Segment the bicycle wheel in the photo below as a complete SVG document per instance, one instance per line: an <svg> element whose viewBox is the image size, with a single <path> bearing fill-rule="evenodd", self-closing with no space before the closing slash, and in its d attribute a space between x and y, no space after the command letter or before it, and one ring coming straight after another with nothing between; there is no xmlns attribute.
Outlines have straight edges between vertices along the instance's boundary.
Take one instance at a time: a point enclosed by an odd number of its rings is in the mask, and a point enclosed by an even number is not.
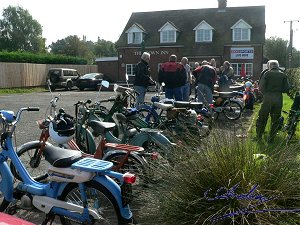
<svg viewBox="0 0 300 225"><path fill-rule="evenodd" d="M155 115L154 114L151 110L145 108L141 108L140 110L139 108L139 112L141 116L144 120L146 122L149 124L157 124L159 121L158 117Z"/></svg>
<svg viewBox="0 0 300 225"><path fill-rule="evenodd" d="M238 102L232 101L228 101L222 106L224 107L223 112L226 118L230 120L236 120L240 118L242 113L242 107Z"/></svg>
<svg viewBox="0 0 300 225"><path fill-rule="evenodd" d="M38 150L42 147L42 143L41 144L39 141L35 141L28 143L21 146L21 147L17 152L17 154L27 171L35 181L42 181L48 177L47 170L47 169L50 165L44 158L44 157L37 154ZM18 180L22 181L22 178L21 178L16 170L15 166L11 163L10 164L10 168L12 173Z"/></svg>
<svg viewBox="0 0 300 225"><path fill-rule="evenodd" d="M125 161L123 166L118 170L118 172L123 173L129 172L134 174L137 175L137 180L134 184L138 184L142 181L141 180L145 181L147 178L147 172L145 164L146 163L141 160L143 159L139 160L137 156L136 157L130 154L129 156L128 154L128 159ZM117 166L125 160L125 152L118 152L107 156L107 157L104 156L103 160L107 160L108 161L113 162L114 166Z"/></svg>
<svg viewBox="0 0 300 225"><path fill-rule="evenodd" d="M290 126L287 130L286 140L287 142L291 140L294 135L296 131L296 129L297 123L293 120L295 119L293 119Z"/></svg>
<svg viewBox="0 0 300 225"><path fill-rule="evenodd" d="M121 217L119 208L117 203L111 192L106 189L103 185L94 181L90 181L86 183L86 188L87 202L89 209L96 211L100 215L102 219L98 220L94 220L92 224L97 225L97 224L106 225L118 225L124 222ZM81 197L80 190L77 184L71 184L66 187L61 196L61 200L75 204L80 206L84 206ZM62 225L83 224L78 221L73 220L64 216L60 216L61 223Z"/></svg>

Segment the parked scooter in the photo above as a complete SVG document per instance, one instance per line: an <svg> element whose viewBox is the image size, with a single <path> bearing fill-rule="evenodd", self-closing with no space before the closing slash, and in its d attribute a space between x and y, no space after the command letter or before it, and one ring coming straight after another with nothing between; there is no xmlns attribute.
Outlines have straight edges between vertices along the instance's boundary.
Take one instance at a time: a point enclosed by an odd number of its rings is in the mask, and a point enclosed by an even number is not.
<svg viewBox="0 0 300 225"><path fill-rule="evenodd" d="M1 137L0 168L0 210L3 211L15 200L21 200L21 207L31 205L46 214L45 220L42 224L52 223L56 215L60 217L61 224L65 225L74 223L87 224L119 224L132 221L132 214L128 205L131 200L131 186L135 181L135 176L129 173L123 174L111 171L113 163L92 158L82 158L81 151L68 150L53 146L47 145L44 151L45 159L52 165L48 169L49 181L45 183L41 183L33 180L23 165L15 151L12 138L17 124L20 120L22 112L27 111L38 111L38 108L21 108L15 116L12 111L0 110ZM8 159L14 165L22 179L16 187L14 184L14 178L8 166ZM9 212L14 212L17 208L17 204L9 207ZM112 178L117 179L117 184Z"/></svg>

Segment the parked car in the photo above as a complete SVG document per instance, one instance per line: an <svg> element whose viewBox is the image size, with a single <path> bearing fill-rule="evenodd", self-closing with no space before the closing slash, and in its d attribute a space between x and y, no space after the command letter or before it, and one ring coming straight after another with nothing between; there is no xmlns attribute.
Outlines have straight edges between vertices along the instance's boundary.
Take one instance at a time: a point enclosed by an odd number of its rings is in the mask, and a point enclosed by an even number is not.
<svg viewBox="0 0 300 225"><path fill-rule="evenodd" d="M35 225L32 223L19 218L3 213L0 212L0 224L7 225Z"/></svg>
<svg viewBox="0 0 300 225"><path fill-rule="evenodd" d="M101 73L89 73L80 77L76 82L76 86L82 91L87 88L91 89L98 90L98 84L100 84L103 79L103 74Z"/></svg>
<svg viewBox="0 0 300 225"><path fill-rule="evenodd" d="M53 91L57 88L64 88L67 90L71 90L75 84L77 79L81 76L80 75L77 70L73 69L63 68L50 68L48 72L47 79L51 80L50 81L50 87Z"/></svg>

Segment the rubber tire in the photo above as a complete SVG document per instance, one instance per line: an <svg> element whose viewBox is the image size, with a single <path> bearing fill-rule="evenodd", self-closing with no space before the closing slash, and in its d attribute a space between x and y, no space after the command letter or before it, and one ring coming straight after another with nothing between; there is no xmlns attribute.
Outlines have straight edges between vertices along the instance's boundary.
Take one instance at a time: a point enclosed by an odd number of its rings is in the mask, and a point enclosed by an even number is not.
<svg viewBox="0 0 300 225"><path fill-rule="evenodd" d="M117 202L109 190L108 190L101 184L97 182L93 181L85 182L87 189L86 193L92 193L88 191L90 190L89 189L95 190L99 192L102 196L101 197L101 203L105 201L109 206L109 210L113 211L114 217L115 217L113 221L111 220L107 221L110 223L103 223L106 222L101 220L97 221L94 221L93 225L118 224L125 224L131 221L126 221L121 218L120 211ZM74 183L70 183L64 190L60 198L60 200L67 201L71 197L70 201L74 204L79 203L77 204L82 206L81 202L81 199L77 199L80 201L76 201L76 197L80 196L79 189L78 185ZM78 224L80 223L73 222L63 216L60 216L61 224L64 225ZM90 196L90 198L88 198L88 202L94 202L95 198L95 196ZM106 218L104 213L108 211L107 210L102 214L101 212L101 216L106 220L109 218ZM101 209L99 208L94 211L99 211L103 209L101 204ZM73 197L71 194L74 193ZM93 192L92 194L94 194L94 191Z"/></svg>
<svg viewBox="0 0 300 225"><path fill-rule="evenodd" d="M138 179L141 178L142 181L147 181L148 179L146 167L145 163L137 159L131 155L129 155L128 158L128 162L124 164L124 168L123 166L120 171L116 171L122 173L124 173L129 172L134 174L137 175ZM123 160L126 153L124 152L120 152L122 153L116 153L111 155L104 158L104 160L112 162L115 166L117 165ZM136 182L137 184L140 182Z"/></svg>
<svg viewBox="0 0 300 225"><path fill-rule="evenodd" d="M79 89L80 91L84 91L84 88L80 87Z"/></svg>
<svg viewBox="0 0 300 225"><path fill-rule="evenodd" d="M225 109L227 108L223 109L223 113L226 118L230 120L236 120L240 118L242 113L242 106L238 103L234 101L229 101L231 102L225 102L223 106L223 107L228 107L229 104L231 106L229 107L234 107L238 108L239 112L239 113L234 116L232 116L229 114L226 113L232 113L230 112L229 112Z"/></svg>
<svg viewBox="0 0 300 225"><path fill-rule="evenodd" d="M73 82L68 81L65 88L67 91L71 91L73 86L72 83Z"/></svg>
<svg viewBox="0 0 300 225"><path fill-rule="evenodd" d="M31 162L27 160L23 160L20 158L26 154L28 154L28 155L31 159L34 153L29 153L30 150L34 150L34 151L40 148L42 144L41 143L37 141L35 144L31 145L19 150L17 153L24 166L27 170L27 172L31 175L33 179L37 181L41 181L47 178L48 176L47 171L43 171L42 168L43 167L39 164L36 169L36 171L39 171L39 173L34 175L33 174L31 170L27 168L31 168L30 163ZM12 163L10 163L10 168L12 173L18 180L22 181L21 177L20 177ZM40 162L41 163L47 163L44 158L43 156ZM29 163L27 166L26 163Z"/></svg>
<svg viewBox="0 0 300 225"><path fill-rule="evenodd" d="M59 80L59 75L57 74L52 74L51 73L50 78L51 83L57 83Z"/></svg>
<svg viewBox="0 0 300 225"><path fill-rule="evenodd" d="M294 135L296 131L296 129L297 123L294 121L292 121L290 126L287 131L287 135L286 138L287 142L291 140Z"/></svg>
<svg viewBox="0 0 300 225"><path fill-rule="evenodd" d="M151 128L153 124L155 128L155 126L159 123L159 121L158 117L154 116L154 114L148 109L142 108L138 110L140 114L144 119L144 121L148 123L150 126Z"/></svg>

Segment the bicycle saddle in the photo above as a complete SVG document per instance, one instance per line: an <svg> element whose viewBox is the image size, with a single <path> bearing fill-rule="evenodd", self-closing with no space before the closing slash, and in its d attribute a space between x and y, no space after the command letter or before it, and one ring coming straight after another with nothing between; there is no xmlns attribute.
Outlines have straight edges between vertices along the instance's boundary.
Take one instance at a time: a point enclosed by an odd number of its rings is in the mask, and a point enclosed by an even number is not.
<svg viewBox="0 0 300 225"><path fill-rule="evenodd" d="M154 106L163 110L167 110L165 111L172 109L174 106L171 104L166 104L158 102L154 102L153 104Z"/></svg>
<svg viewBox="0 0 300 225"><path fill-rule="evenodd" d="M92 120L90 123L90 127L91 127L93 131L93 135L96 137L100 136L98 135L102 135L102 136L108 131L113 131L115 126L117 125L115 123L107 122L101 122L96 120Z"/></svg>
<svg viewBox="0 0 300 225"><path fill-rule="evenodd" d="M65 168L69 167L74 163L81 159L83 157L82 156L81 152L76 150L66 149L58 147L51 145L46 145L45 147L44 154L46 161L47 161L52 165L55 167Z"/></svg>
<svg viewBox="0 0 300 225"><path fill-rule="evenodd" d="M199 109L203 108L203 103L201 102L194 102L178 101L174 101L174 106L180 108L184 107L190 109Z"/></svg>

